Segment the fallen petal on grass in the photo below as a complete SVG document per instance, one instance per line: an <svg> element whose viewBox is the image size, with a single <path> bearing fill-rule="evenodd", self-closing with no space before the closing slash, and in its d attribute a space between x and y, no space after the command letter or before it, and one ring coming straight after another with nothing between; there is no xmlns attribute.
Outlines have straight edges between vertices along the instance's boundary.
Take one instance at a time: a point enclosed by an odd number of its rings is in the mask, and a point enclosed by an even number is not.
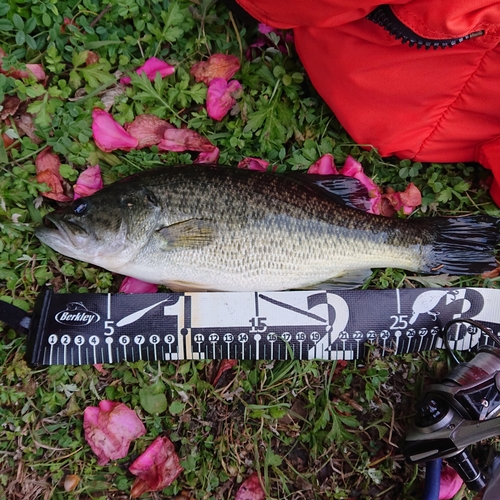
<svg viewBox="0 0 500 500"><path fill-rule="evenodd" d="M59 174L59 170L61 163L58 155L52 152L52 147L46 147L36 156L35 163L37 175L42 172L47 170L56 174Z"/></svg>
<svg viewBox="0 0 500 500"><path fill-rule="evenodd" d="M166 121L161 119L155 115L143 114L144 115L139 115L130 123L125 125L125 130L133 137L138 140L137 149L141 149L146 147L150 147L159 143L163 138L164 134L167 129L176 129L173 125Z"/></svg>
<svg viewBox="0 0 500 500"><path fill-rule="evenodd" d="M16 141L10 137L7 133L2 133L0 137L0 139L3 143L4 148L7 148L11 146L11 145Z"/></svg>
<svg viewBox="0 0 500 500"><path fill-rule="evenodd" d="M362 165L350 156L348 156L342 169L340 174L357 179L367 189L372 205L372 209L368 211L376 214L380 213L379 209L381 193L377 184L369 177L364 173Z"/></svg>
<svg viewBox="0 0 500 500"><path fill-rule="evenodd" d="M103 375L107 375L109 372L103 368L103 364L101 363L96 363L94 364L93 365L94 369L96 369L99 373Z"/></svg>
<svg viewBox="0 0 500 500"><path fill-rule="evenodd" d="M13 117L19 136L26 135L36 144L41 144L41 139L35 134L35 126L33 116L27 113L23 113L20 115L16 115Z"/></svg>
<svg viewBox="0 0 500 500"><path fill-rule="evenodd" d="M94 140L99 148L105 152L111 152L117 149L128 151L137 147L139 141L130 135L119 123L115 121L111 114L99 108L95 108L92 113L92 128Z"/></svg>
<svg viewBox="0 0 500 500"><path fill-rule="evenodd" d="M220 151L219 148L215 147L212 151L200 152L198 156L194 161L193 163L198 164L204 164L217 163L218 160L220 155Z"/></svg>
<svg viewBox="0 0 500 500"><path fill-rule="evenodd" d="M400 193L400 198L403 205L403 210L406 215L412 213L415 208L421 205L422 201L422 196L420 191L414 183L410 183L407 187L404 192Z"/></svg>
<svg viewBox="0 0 500 500"><path fill-rule="evenodd" d="M100 58L98 54L94 52L89 50L88 52L87 50L87 56L85 62L86 65L88 66L92 64L94 64L98 62Z"/></svg>
<svg viewBox="0 0 500 500"><path fill-rule="evenodd" d="M238 168L243 169L253 170L260 171L267 171L268 165L269 167L269 162L265 160L251 157L247 157L242 160L238 163Z"/></svg>
<svg viewBox="0 0 500 500"><path fill-rule="evenodd" d="M27 70L33 74L37 81L44 81L46 77L46 75L43 68L41 64L26 64Z"/></svg>
<svg viewBox="0 0 500 500"><path fill-rule="evenodd" d="M125 277L120 286L119 292L124 293L156 293L158 289L158 285L153 284L149 283L133 278L129 277Z"/></svg>
<svg viewBox="0 0 500 500"><path fill-rule="evenodd" d="M71 26L78 27L78 26L74 20L67 17L64 17L62 26L60 27L60 31L62 34L66 33L66 28L67 26Z"/></svg>
<svg viewBox="0 0 500 500"><path fill-rule="evenodd" d="M193 130L187 129L177 129L167 129L164 134L163 139L158 143L158 147L160 150L177 152L188 151L206 151L204 152L212 151L215 147L210 141Z"/></svg>
<svg viewBox="0 0 500 500"><path fill-rule="evenodd" d="M228 371L232 371L235 366L237 365L238 361L234 359L225 359L220 362L220 364L218 370L213 380L212 385L217 388L217 385L222 376Z"/></svg>
<svg viewBox="0 0 500 500"><path fill-rule="evenodd" d="M96 165L92 167L89 167L79 175L78 179L73 187L74 193L74 199L77 199L83 196L89 196L93 194L99 190L103 188L103 183L100 166Z"/></svg>
<svg viewBox="0 0 500 500"><path fill-rule="evenodd" d="M333 156L330 154L326 154L319 158L316 162L310 166L307 172L308 174L327 175L336 175L339 173L335 166Z"/></svg>
<svg viewBox="0 0 500 500"><path fill-rule="evenodd" d="M492 279L497 277L500 276L500 267L498 267L490 271L487 271L481 274L481 277L484 279Z"/></svg>
<svg viewBox="0 0 500 500"><path fill-rule="evenodd" d="M255 472L245 480L240 487L236 495L234 500L264 500L266 495L261 485L258 474L259 473Z"/></svg>
<svg viewBox="0 0 500 500"><path fill-rule="evenodd" d="M163 78L172 74L175 72L175 67L155 57L152 57L136 70L136 73L140 75L144 73L150 81L154 81L157 73ZM128 84L131 82L131 78L128 75L120 79L120 83L124 84Z"/></svg>
<svg viewBox="0 0 500 500"><path fill-rule="evenodd" d="M445 465L441 471L440 485L439 496L439 500L451 500L456 495L463 485L463 481L456 471L452 467Z"/></svg>
<svg viewBox="0 0 500 500"><path fill-rule="evenodd" d="M60 174L59 170L61 164L58 155L52 152L52 147L47 147L39 153L35 160L37 182L46 184L51 190L41 194L46 197L57 201L64 202L71 201L73 198L68 187Z"/></svg>
<svg viewBox="0 0 500 500"><path fill-rule="evenodd" d="M411 214L422 202L422 196L420 191L414 183L409 183L404 192L396 192L391 187L387 188L383 194L380 187L370 178L365 174L362 165L350 156L348 156L342 169L341 174L357 179L367 190L371 207L368 212L389 217L393 216L397 212L402 210L405 215Z"/></svg>
<svg viewBox="0 0 500 500"><path fill-rule="evenodd" d="M293 31L277 29L263 23L258 23L258 31L262 34L258 36L253 43L249 45L246 54L246 59L251 60L258 56L258 52L264 51L269 48L276 49L285 54L289 51L287 44L294 44L294 36ZM272 32L275 36L273 37L269 36ZM254 51L254 49L258 49L258 51ZM276 39L278 40L276 44Z"/></svg>
<svg viewBox="0 0 500 500"><path fill-rule="evenodd" d="M40 64L26 64L26 70L14 69L4 70L2 67L2 60L7 54L0 46L0 74L12 77L16 79L23 79L33 77L39 82L46 80L46 75L42 65Z"/></svg>
<svg viewBox="0 0 500 500"><path fill-rule="evenodd" d="M381 200L379 214L386 216L392 216L398 211L402 210L404 214L409 215L421 204L422 198L420 191L413 183L410 183L404 192L396 192L391 188L387 188L385 193L381 195Z"/></svg>
<svg viewBox="0 0 500 500"><path fill-rule="evenodd" d="M264 23L258 23L258 31L263 34L268 34L275 31L276 30L272 27Z"/></svg>
<svg viewBox="0 0 500 500"><path fill-rule="evenodd" d="M145 434L147 431L135 412L122 403L104 400L100 402L98 407L87 407L84 412L84 421L83 423L85 438L98 458L98 465L104 465L110 461L122 458L127 455L129 447L131 441Z"/></svg>
<svg viewBox="0 0 500 500"><path fill-rule="evenodd" d="M170 75L175 72L175 67L155 57L151 57L144 64L135 71L139 74L145 73L150 80L154 80L158 72L162 78Z"/></svg>
<svg viewBox="0 0 500 500"><path fill-rule="evenodd" d="M272 33L274 33L280 37L284 41L288 43L294 43L294 38L293 31L287 30L282 30L274 28L264 23L259 23L257 28L259 32L265 35Z"/></svg>
<svg viewBox="0 0 500 500"><path fill-rule="evenodd" d="M238 58L234 55L214 54L205 61L198 62L192 66L190 72L195 78L197 82L204 82L207 86L215 78L222 78L227 81L240 69L240 63Z"/></svg>
<svg viewBox="0 0 500 500"><path fill-rule="evenodd" d="M137 477L132 487L130 494L132 498L137 498L142 494L149 491L159 491L169 486L183 470L181 466L173 444L168 437L158 437L132 464L128 470Z"/></svg>
<svg viewBox="0 0 500 500"><path fill-rule="evenodd" d="M63 202L71 201L72 197L67 194L62 182L60 175L54 173L47 170L37 173L37 181L42 184L46 184L51 190L46 192L41 193L44 197L52 199L56 201Z"/></svg>
<svg viewBox="0 0 500 500"><path fill-rule="evenodd" d="M240 83L236 79L228 83L224 78L214 78L209 84L206 103L208 115L213 119L219 121L223 119L236 103L236 98L241 92L242 88Z"/></svg>
<svg viewBox="0 0 500 500"><path fill-rule="evenodd" d="M9 116L14 115L17 111L21 103L20 98L16 95L12 96L5 96L1 105L0 114L0 120L5 120Z"/></svg>

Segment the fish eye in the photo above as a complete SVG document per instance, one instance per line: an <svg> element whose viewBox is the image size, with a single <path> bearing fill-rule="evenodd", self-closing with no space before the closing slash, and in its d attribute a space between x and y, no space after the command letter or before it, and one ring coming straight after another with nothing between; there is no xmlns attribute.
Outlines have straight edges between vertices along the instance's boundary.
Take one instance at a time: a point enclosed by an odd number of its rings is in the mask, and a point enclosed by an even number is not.
<svg viewBox="0 0 500 500"><path fill-rule="evenodd" d="M82 215L87 211L88 207L88 201L82 198L83 199L79 199L74 202L72 207L74 214L78 215Z"/></svg>

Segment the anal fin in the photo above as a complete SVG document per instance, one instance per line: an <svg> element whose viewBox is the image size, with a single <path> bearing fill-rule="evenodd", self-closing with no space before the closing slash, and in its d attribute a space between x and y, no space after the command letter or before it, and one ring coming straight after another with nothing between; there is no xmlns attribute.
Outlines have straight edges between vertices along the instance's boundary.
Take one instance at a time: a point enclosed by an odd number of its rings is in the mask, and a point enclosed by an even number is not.
<svg viewBox="0 0 500 500"><path fill-rule="evenodd" d="M356 270L351 270L340 276L331 279L324 282L313 285L306 288L313 290L325 290L348 289L353 289L361 287L372 275L372 269L358 269Z"/></svg>

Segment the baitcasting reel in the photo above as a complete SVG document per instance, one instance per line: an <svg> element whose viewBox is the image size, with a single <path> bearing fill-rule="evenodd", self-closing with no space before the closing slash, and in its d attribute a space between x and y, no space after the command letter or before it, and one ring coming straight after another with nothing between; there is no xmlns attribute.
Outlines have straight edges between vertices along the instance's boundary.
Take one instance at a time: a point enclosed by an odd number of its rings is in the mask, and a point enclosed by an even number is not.
<svg viewBox="0 0 500 500"><path fill-rule="evenodd" d="M482 500L492 500L500 498L500 493L494 490L500 487L500 470L497 456L489 468L493 472L487 475L480 469L467 447L482 440L500 435L500 398L500 349L495 347L482 346L472 361L459 363L441 383L430 385L417 405L415 421L407 435L402 450L407 460L413 463L423 463L443 458L454 468L471 490L480 491L488 484ZM448 332L453 324L461 322L470 324L487 335L500 345L500 341L492 332L473 320L459 319L448 323L444 329L445 343L449 349Z"/></svg>

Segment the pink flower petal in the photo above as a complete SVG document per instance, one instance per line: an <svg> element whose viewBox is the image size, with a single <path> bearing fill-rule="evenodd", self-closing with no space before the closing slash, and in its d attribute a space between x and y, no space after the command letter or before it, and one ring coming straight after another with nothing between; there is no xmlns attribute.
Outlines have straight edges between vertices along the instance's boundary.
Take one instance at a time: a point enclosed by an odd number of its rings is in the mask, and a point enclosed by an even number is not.
<svg viewBox="0 0 500 500"><path fill-rule="evenodd" d="M126 293L156 293L158 289L158 285L153 284L149 283L133 278L129 277L125 277L120 286L119 292Z"/></svg>
<svg viewBox="0 0 500 500"><path fill-rule="evenodd" d="M349 155L346 159L344 166L341 173L344 175L356 178L366 187L370 195L373 197L372 194L376 195L381 189L364 173L362 165Z"/></svg>
<svg viewBox="0 0 500 500"><path fill-rule="evenodd" d="M265 24L266 23L258 23L258 31L263 34L268 34L272 32L275 32L275 29L270 26Z"/></svg>
<svg viewBox="0 0 500 500"><path fill-rule="evenodd" d="M261 485L257 472L255 472L245 480L240 487L236 495L234 500L265 500L266 495Z"/></svg>
<svg viewBox="0 0 500 500"><path fill-rule="evenodd" d="M215 78L210 81L207 93L207 99L206 103L208 115L213 119L218 121L222 120L235 104L237 100L234 98L240 94L242 88L240 83L235 79L228 84L224 78Z"/></svg>
<svg viewBox="0 0 500 500"><path fill-rule="evenodd" d="M154 115L144 114L136 117L133 122L125 125L125 130L133 137L138 140L137 150L146 147L150 147L159 143L163 138L165 131L170 128L176 128L166 121Z"/></svg>
<svg viewBox="0 0 500 500"><path fill-rule="evenodd" d="M134 411L130 409L122 403L114 402L105 400L100 402L98 407L87 407L84 412L84 421L83 423L85 438L98 458L98 465L104 465L110 461L125 457L127 455L130 443L132 440L145 434L146 430L144 426Z"/></svg>
<svg viewBox="0 0 500 500"><path fill-rule="evenodd" d="M215 147L212 151L200 152L198 156L194 161L193 163L198 164L206 164L217 163L217 162L219 158L220 152L219 148Z"/></svg>
<svg viewBox="0 0 500 500"><path fill-rule="evenodd" d="M381 195L380 215L391 216L397 211L402 210L404 214L408 215L412 213L416 207L420 205L422 200L421 194L418 188L411 182L407 187L404 192L395 192L391 187L387 188L385 193Z"/></svg>
<svg viewBox="0 0 500 500"><path fill-rule="evenodd" d="M41 194L48 198L63 202L71 201L73 196L69 196L69 188L65 184L59 170L61 164L58 155L52 152L51 147L47 147L39 153L35 159L37 183L38 182L42 184L45 183L51 190Z"/></svg>
<svg viewBox="0 0 500 500"><path fill-rule="evenodd" d="M41 64L26 64L26 67L28 71L32 73L36 80L40 82L41 81L45 80L46 76L46 75Z"/></svg>
<svg viewBox="0 0 500 500"><path fill-rule="evenodd" d="M263 34L266 35L270 33L274 33L281 39L279 40L288 43L293 43L294 41L293 31L289 30L284 30L276 29L270 26L263 23L258 23L258 31Z"/></svg>
<svg viewBox="0 0 500 500"><path fill-rule="evenodd" d="M46 184L51 190L46 192L41 193L44 197L52 199L57 201L64 202L71 201L72 197L66 194L66 190L62 180L61 181L61 176L47 170L45 170L38 174L37 175L37 181L42 184Z"/></svg>
<svg viewBox="0 0 500 500"><path fill-rule="evenodd" d="M93 366L97 371L103 375L107 375L109 372L103 368L103 364L101 363L95 363L97 364L93 364Z"/></svg>
<svg viewBox="0 0 500 500"><path fill-rule="evenodd" d="M67 26L73 26L78 28L78 26L75 21L67 17L64 17L62 26L60 28L60 32L64 34L65 33L67 32L66 29Z"/></svg>
<svg viewBox="0 0 500 500"><path fill-rule="evenodd" d="M401 193L401 200L403 204L403 209L404 213L408 215L411 214L416 207L421 205L422 201L422 196L420 190L412 183L410 183L405 190L405 191Z"/></svg>
<svg viewBox="0 0 500 500"><path fill-rule="evenodd" d="M36 170L37 174L38 174L46 170L48 170L59 175L60 161L59 156L52 152L52 147L48 146L41 151L36 157L35 162Z"/></svg>
<svg viewBox="0 0 500 500"><path fill-rule="evenodd" d="M220 362L219 368L213 380L212 384L215 388L216 387L218 382L222 376L226 371L231 370L237 365L238 361L234 359L225 359Z"/></svg>
<svg viewBox="0 0 500 500"><path fill-rule="evenodd" d="M158 437L132 464L128 470L133 474L138 476L132 487L131 494L131 498L137 498L143 493L150 491L159 491L169 486L183 470L181 466L173 444L167 437Z"/></svg>
<svg viewBox="0 0 500 500"><path fill-rule="evenodd" d="M369 200L371 205L371 208L366 212L379 215L383 215L380 207L382 202L381 201L381 195L379 194Z"/></svg>
<svg viewBox="0 0 500 500"><path fill-rule="evenodd" d="M146 61L143 65L136 69L136 73L140 75L144 72L150 81L154 81L157 73L160 73L161 77L163 78L172 74L175 72L175 67L157 58L153 57ZM131 83L131 79L129 76L125 76L120 79L120 83L126 85Z"/></svg>
<svg viewBox="0 0 500 500"><path fill-rule="evenodd" d="M319 158L316 162L310 166L307 172L308 174L329 175L336 175L339 173L335 166L333 156L330 154L326 154Z"/></svg>
<svg viewBox="0 0 500 500"><path fill-rule="evenodd" d="M458 492L463 485L463 481L458 474L451 466L445 465L441 472L440 487L439 496L439 500L451 500Z"/></svg>
<svg viewBox="0 0 500 500"><path fill-rule="evenodd" d="M207 86L215 78L222 78L228 81L240 68L240 63L238 58L234 55L214 54L206 61L199 62L193 65L190 72L195 78L197 82L203 81Z"/></svg>
<svg viewBox="0 0 500 500"><path fill-rule="evenodd" d="M350 156L348 156L342 169L341 174L347 176L355 178L367 189L372 207L368 212L378 214L380 214L381 195L380 188L364 173L362 165Z"/></svg>
<svg viewBox="0 0 500 500"><path fill-rule="evenodd" d="M86 66L88 66L96 63L99 62L100 56L96 53L92 51L88 50L87 53L86 61L85 62Z"/></svg>
<svg viewBox="0 0 500 500"><path fill-rule="evenodd" d="M8 76L18 79L27 78L34 76L37 81L42 81L46 79L46 75L41 64L26 64L27 71L23 70L10 69L7 71L3 70L2 65L2 60L7 54L0 46L0 74L4 74Z"/></svg>
<svg viewBox="0 0 500 500"><path fill-rule="evenodd" d="M74 192L74 199L84 196L90 196L103 187L103 183L102 179L101 172L99 165L95 165L97 166L89 167L79 175L75 185L73 186Z"/></svg>
<svg viewBox="0 0 500 500"><path fill-rule="evenodd" d="M282 32L282 38L284 41L285 42L290 44L294 44L295 40L294 39L294 32L291 30L286 30Z"/></svg>
<svg viewBox="0 0 500 500"><path fill-rule="evenodd" d="M119 123L115 121L111 114L99 108L95 108L92 113L93 122L92 123L92 128L94 140L99 148L105 152L111 152L118 148L126 151L136 148L138 144L138 140L127 133L123 127Z"/></svg>
<svg viewBox="0 0 500 500"><path fill-rule="evenodd" d="M213 151L215 146L207 139L196 132L188 129L177 129L167 129L164 133L163 139L158 144L158 148L161 150L178 152L187 151Z"/></svg>
<svg viewBox="0 0 500 500"><path fill-rule="evenodd" d="M146 61L143 65L136 70L137 74L145 73L149 80L154 81L157 73L160 73L161 77L163 78L172 74L175 72L175 67L155 57L152 57Z"/></svg>
<svg viewBox="0 0 500 500"><path fill-rule="evenodd" d="M252 170L262 171L266 171L269 165L269 162L261 159L251 157L247 157L242 160L238 163L238 168Z"/></svg>
<svg viewBox="0 0 500 500"><path fill-rule="evenodd" d="M253 49L265 49L269 47L277 48L281 52L285 54L288 53L288 49L287 44L294 44L294 35L292 30L282 30L273 28L263 23L258 23L258 31L262 34L251 44L249 46L246 52L246 59L252 60L256 55ZM274 33L278 38L279 40L277 44L275 42L276 38L272 38L268 36L270 33Z"/></svg>
<svg viewBox="0 0 500 500"><path fill-rule="evenodd" d="M393 216L403 205L400 198L400 193L397 193L390 189L389 188L389 192L382 194L377 202L377 208L373 213L379 214L384 216L389 217Z"/></svg>

